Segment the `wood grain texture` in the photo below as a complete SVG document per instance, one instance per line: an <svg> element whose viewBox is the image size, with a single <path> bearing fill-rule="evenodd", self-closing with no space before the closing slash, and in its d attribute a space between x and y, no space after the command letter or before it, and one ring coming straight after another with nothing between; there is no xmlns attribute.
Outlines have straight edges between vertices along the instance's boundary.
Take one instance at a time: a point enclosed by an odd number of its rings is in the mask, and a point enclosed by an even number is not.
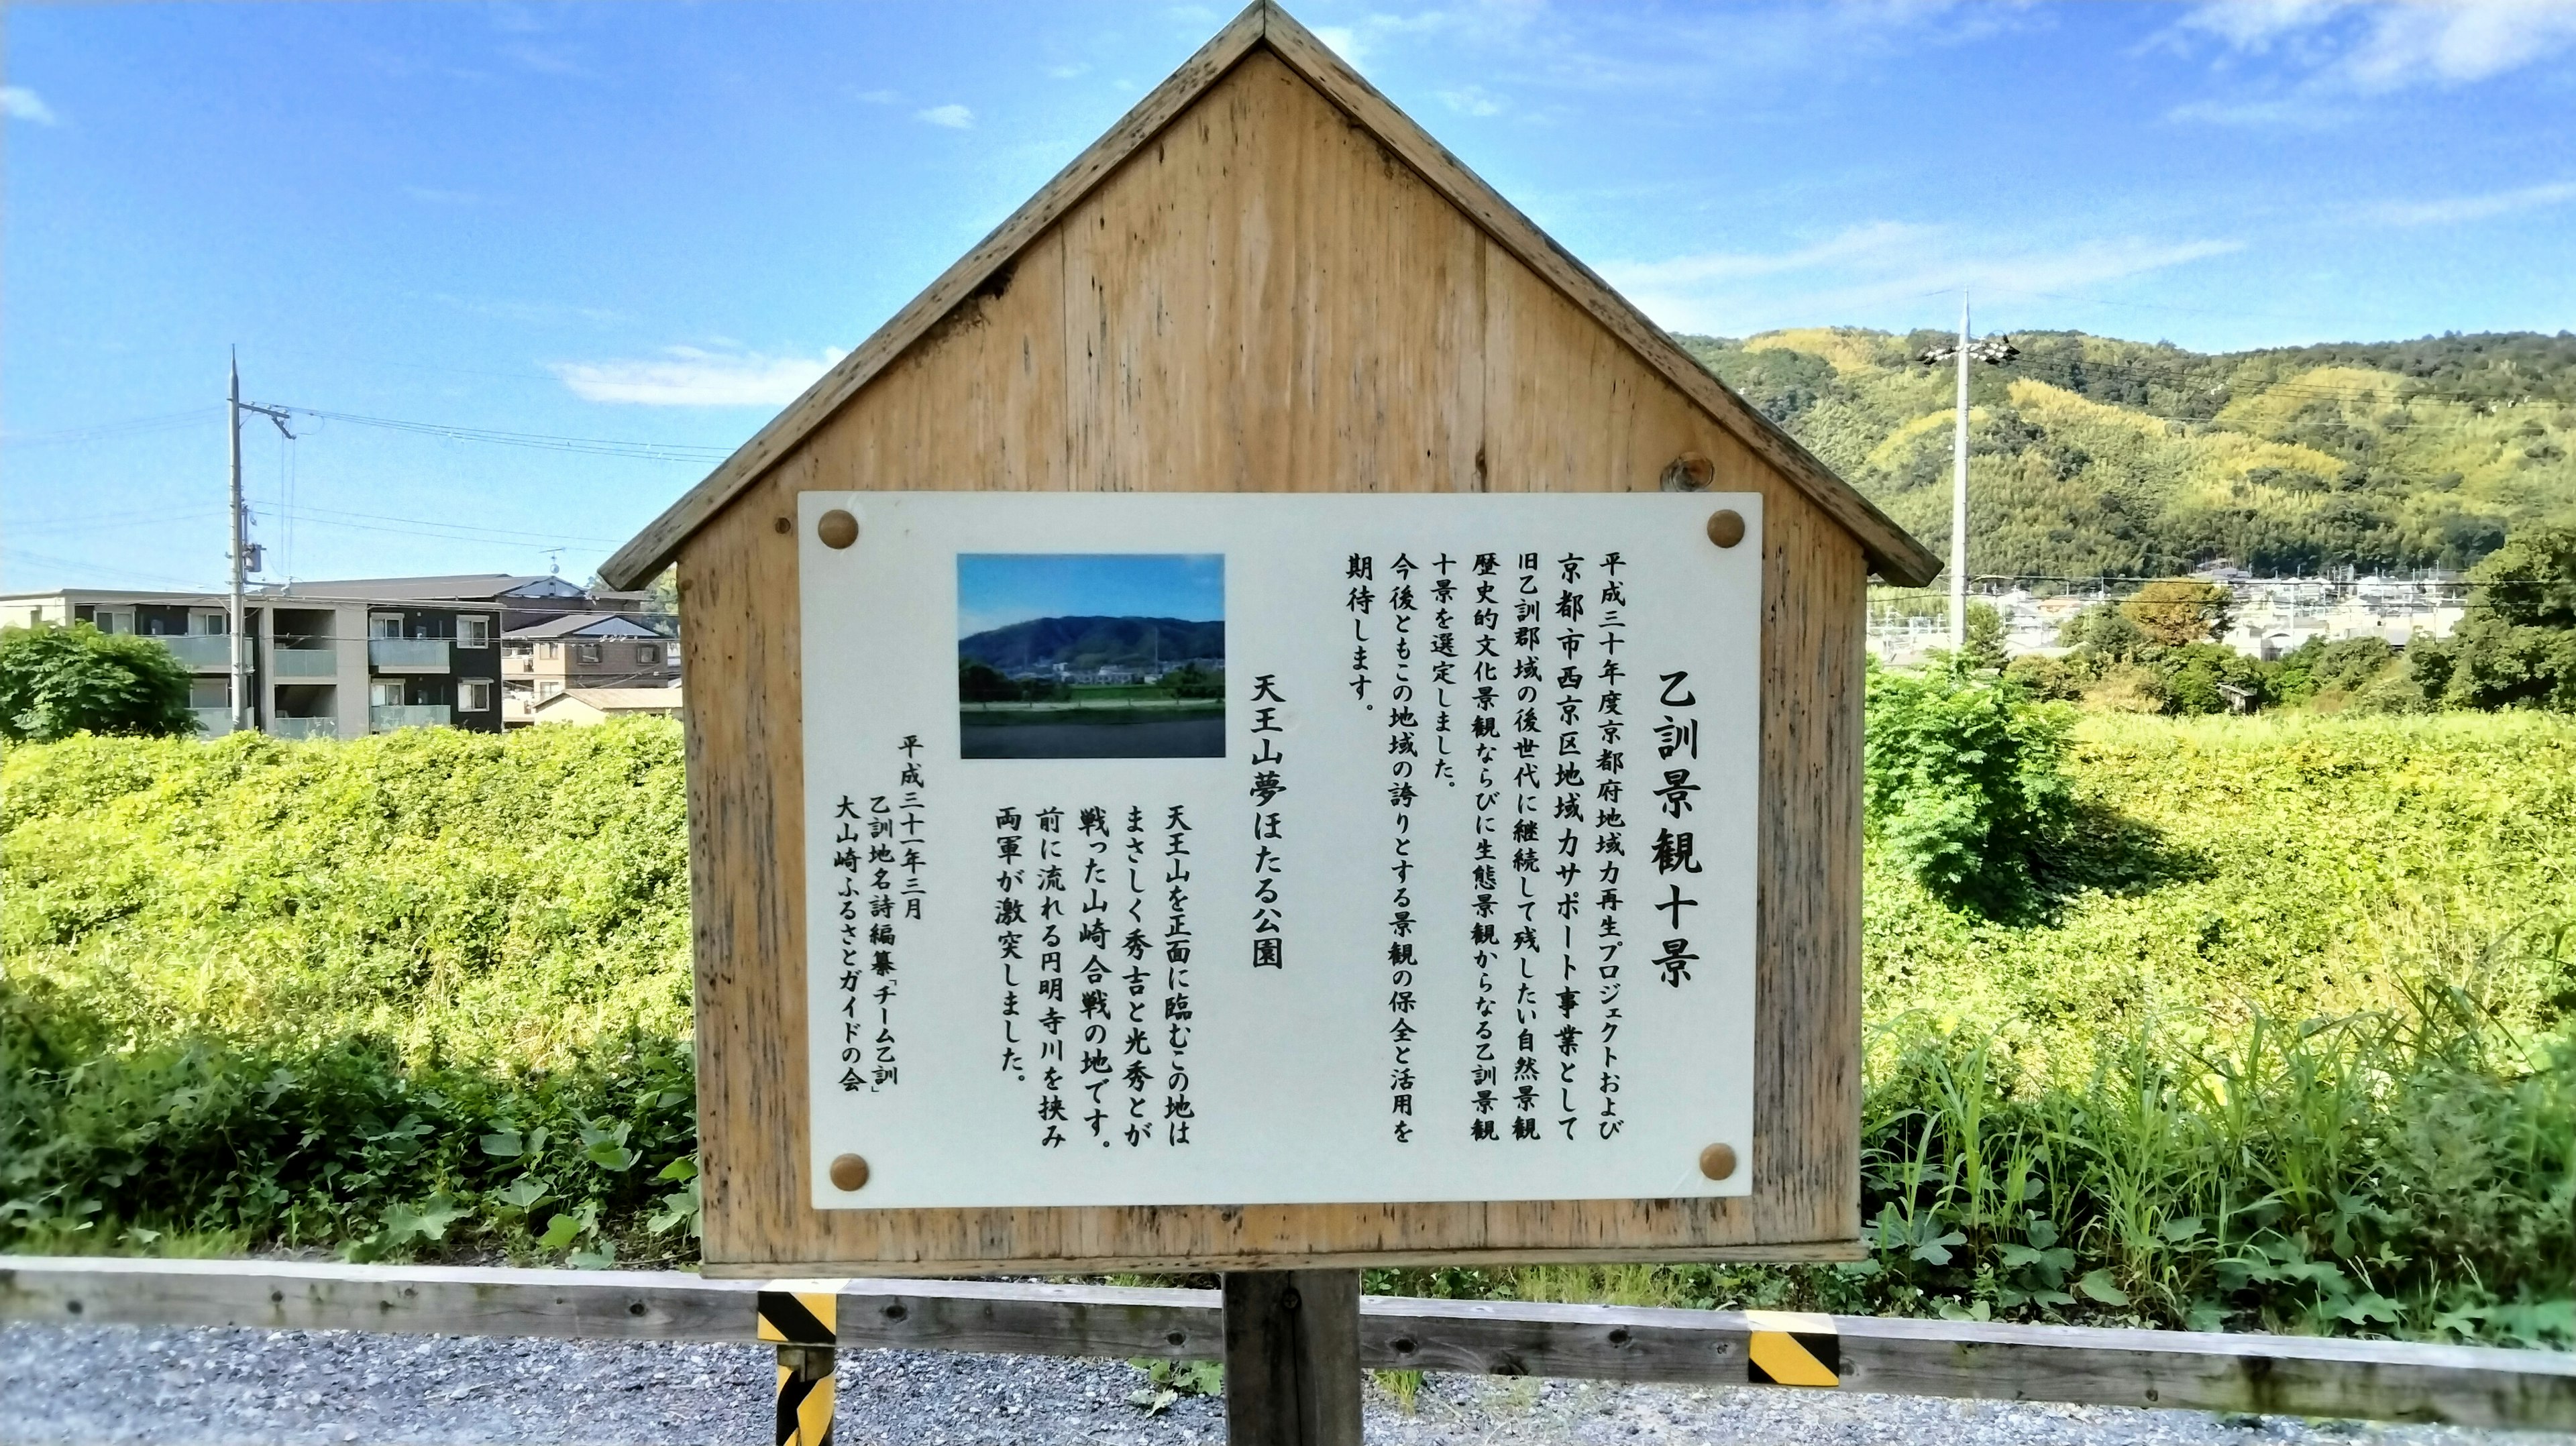
<svg viewBox="0 0 2576 1446"><path fill-rule="evenodd" d="M1013 271L1044 263L1032 244L1052 231L1072 242L1060 255L1070 302L1064 357L1076 391L1106 386L1119 401L1172 397L1152 384L1153 342L1175 327L1221 328L1225 311L1188 305L1224 291L1260 304L1260 316L1296 327L1301 345L1282 358L1240 352L1232 398L1247 414L1212 431L1203 417L1116 410L1072 418L1075 441L1110 464L1135 456L1131 427L1178 423L1167 435L1204 470L1248 463L1251 445L1278 434L1305 441L1320 393L1403 382L1410 357L1389 357L1391 371L1369 376L1306 364L1348 355L1345 332L1377 326L1384 312L1351 305L1313 307L1323 283L1406 311L1456 300L1437 249L1411 254L1393 271L1259 273L1249 279L1160 270L1144 292L1117 285L1122 257L1268 263L1276 227L1380 227L1389 217L1302 211L1315 197L1294 168L1261 167L1259 180L1275 183L1234 198L1282 202L1293 209L1228 214L1194 209L1224 177L1192 169L1214 159L1202 146L1169 144L1174 127L1240 124L1249 114L1206 105L1246 58L1264 54L1331 104L1328 121L1365 132L1383 167L1408 169L1426 192L1400 199L1445 235L1456 216L1558 292L1854 536L1875 569L1901 585L1926 585L1940 572L1940 559L1688 355L1664 332L1440 145L1271 0L1257 0L957 263L602 566L612 586L639 587L676 555L682 543L908 354ZM1113 173L1144 162L1177 166L1160 196L1131 192L1115 215L1095 215L1088 230L1065 219L1094 201ZM1386 438L1385 458L1412 460L1411 440L1439 460L1446 428L1427 436ZM1367 415L1329 409L1348 439L1375 430ZM1233 162L1287 159L1296 147L1263 154L1257 132ZM1474 377L1445 366L1439 379L1467 396ZM1364 471L1333 490L1372 490L1376 474ZM1151 244L1194 237L1208 243L1196 252ZM1472 327L1453 336L1469 347Z"/></svg>
<svg viewBox="0 0 2576 1446"><path fill-rule="evenodd" d="M2576 1429L2576 1354L2402 1342L1826 1316L1840 1344L1841 1389L1932 1396L2276 1413L2532 1429ZM680 1273L383 1266L292 1262L0 1257L0 1321L154 1324L520 1337L755 1342L754 1282L709 1280ZM1745 1383L1745 1343L1756 1322L1737 1312L1361 1297L1356 1329L1362 1366L1705 1386ZM795 1285L836 1290L838 1346L1121 1358L1218 1359L1225 1343L1219 1292L967 1281L887 1280Z"/></svg>
<svg viewBox="0 0 2576 1446"><path fill-rule="evenodd" d="M1224 1384L1228 1446L1362 1446L1361 1364L1358 1337L1360 1274L1358 1270L1229 1271L1222 1280Z"/></svg>
<svg viewBox="0 0 2576 1446"><path fill-rule="evenodd" d="M1276 55L1256 49L1024 249L1008 283L971 296L689 539L679 555L684 639L694 690L688 726L706 1271L712 1274L920 1274L1630 1260L1850 1259L1858 1257L1859 729L1865 551L1837 519L1545 276L1535 273ZM1684 452L1709 457L1717 486L1766 498L1753 1196L1727 1199L1046 1210L813 1211L807 1197L801 754L795 538L774 528L806 489L1491 492L1644 491Z"/></svg>

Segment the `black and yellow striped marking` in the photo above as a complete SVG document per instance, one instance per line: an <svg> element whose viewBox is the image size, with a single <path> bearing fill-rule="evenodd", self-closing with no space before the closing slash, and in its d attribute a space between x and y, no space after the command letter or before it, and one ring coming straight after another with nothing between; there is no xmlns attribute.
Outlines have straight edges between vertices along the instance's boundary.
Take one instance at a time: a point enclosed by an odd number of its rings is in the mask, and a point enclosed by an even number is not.
<svg viewBox="0 0 2576 1446"><path fill-rule="evenodd" d="M1804 1313L1756 1311L1746 1313L1751 1326L1747 1349L1747 1377L1748 1383L1798 1387L1831 1388L1840 1386L1841 1366L1838 1334L1830 1316Z"/></svg>
<svg viewBox="0 0 2576 1446"><path fill-rule="evenodd" d="M835 1397L834 1381L838 1280L777 1282L777 1288L756 1292L757 1338L779 1345L775 1405L775 1446L830 1446Z"/></svg>
<svg viewBox="0 0 2576 1446"><path fill-rule="evenodd" d="M826 1291L763 1290L757 1293L757 1339L776 1344L834 1346L837 1293Z"/></svg>
<svg viewBox="0 0 2576 1446"><path fill-rule="evenodd" d="M775 1446L830 1446L835 1397L832 1350L819 1348L788 1348L781 1353L783 1358L792 1352L800 1358L795 1364L783 1359L779 1365L775 1410ZM808 1351L822 1358L816 1362L803 1359Z"/></svg>

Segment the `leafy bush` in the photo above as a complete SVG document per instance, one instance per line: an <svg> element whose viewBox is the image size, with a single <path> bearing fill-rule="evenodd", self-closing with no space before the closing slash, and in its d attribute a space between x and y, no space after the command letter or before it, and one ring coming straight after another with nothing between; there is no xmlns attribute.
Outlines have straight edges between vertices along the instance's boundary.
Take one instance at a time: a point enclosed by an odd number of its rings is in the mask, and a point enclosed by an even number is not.
<svg viewBox="0 0 2576 1446"><path fill-rule="evenodd" d="M2036 902L2034 860L2062 815L2068 794L2060 762L2070 716L2058 706L2032 702L2013 684L1977 682L1963 670L1939 670L1919 676L1873 669L1868 683L1865 791L1869 834L1899 866L1944 900L1998 916L2026 911Z"/></svg>
<svg viewBox="0 0 2576 1446"><path fill-rule="evenodd" d="M81 733L157 736L194 734L198 724L189 707L190 673L162 643L148 637L102 633L89 623L64 627L48 624L0 629L0 740L49 742Z"/></svg>

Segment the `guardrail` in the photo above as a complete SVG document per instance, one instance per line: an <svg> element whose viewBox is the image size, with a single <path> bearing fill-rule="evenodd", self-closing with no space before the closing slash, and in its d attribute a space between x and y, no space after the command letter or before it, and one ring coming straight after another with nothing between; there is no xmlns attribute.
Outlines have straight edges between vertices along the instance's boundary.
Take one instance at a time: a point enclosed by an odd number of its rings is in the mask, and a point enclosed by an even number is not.
<svg viewBox="0 0 2576 1446"><path fill-rule="evenodd" d="M1359 1309L1359 1361L1366 1367L1706 1386L1756 1384L1930 1396L2305 1415L2530 1429L2576 1429L2576 1354L2368 1340L2061 1327L1817 1315L1363 1297ZM713 1280L677 1273L0 1256L0 1320L351 1330L396 1333L760 1343L779 1346L783 1361L813 1346L1124 1358L1220 1359L1225 1351L1219 1291L895 1279L779 1282ZM782 1334L762 1313L790 1298L811 1304L796 1320L818 1322L827 1339Z"/></svg>

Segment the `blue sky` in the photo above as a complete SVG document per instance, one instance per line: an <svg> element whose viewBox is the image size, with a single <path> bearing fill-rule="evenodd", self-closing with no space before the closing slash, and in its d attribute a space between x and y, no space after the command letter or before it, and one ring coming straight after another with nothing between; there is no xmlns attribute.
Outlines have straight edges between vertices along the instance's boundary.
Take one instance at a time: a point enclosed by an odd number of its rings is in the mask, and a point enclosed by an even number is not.
<svg viewBox="0 0 2576 1446"><path fill-rule="evenodd" d="M1139 616L1213 622L1224 618L1223 557L1217 554L960 554L958 558L958 634L960 638L1030 619L1051 616Z"/></svg>
<svg viewBox="0 0 2576 1446"><path fill-rule="evenodd" d="M224 350L238 343L249 398L339 414L246 431L246 470L273 579L438 571L592 571L598 561L989 229L1219 26L1231 9L1089 4L711 3L8 6L0 112L0 588L213 584L222 574ZM1972 287L1981 330L2068 327L2210 348L2576 324L2576 4L2361 5L2301 0L2203 6L1884 3L1724 7L1499 0L1420 8L1315 0L1291 8L1490 181L1670 327L1731 335L1787 325L1944 326ZM351 418L423 422L512 439L394 430Z"/></svg>

